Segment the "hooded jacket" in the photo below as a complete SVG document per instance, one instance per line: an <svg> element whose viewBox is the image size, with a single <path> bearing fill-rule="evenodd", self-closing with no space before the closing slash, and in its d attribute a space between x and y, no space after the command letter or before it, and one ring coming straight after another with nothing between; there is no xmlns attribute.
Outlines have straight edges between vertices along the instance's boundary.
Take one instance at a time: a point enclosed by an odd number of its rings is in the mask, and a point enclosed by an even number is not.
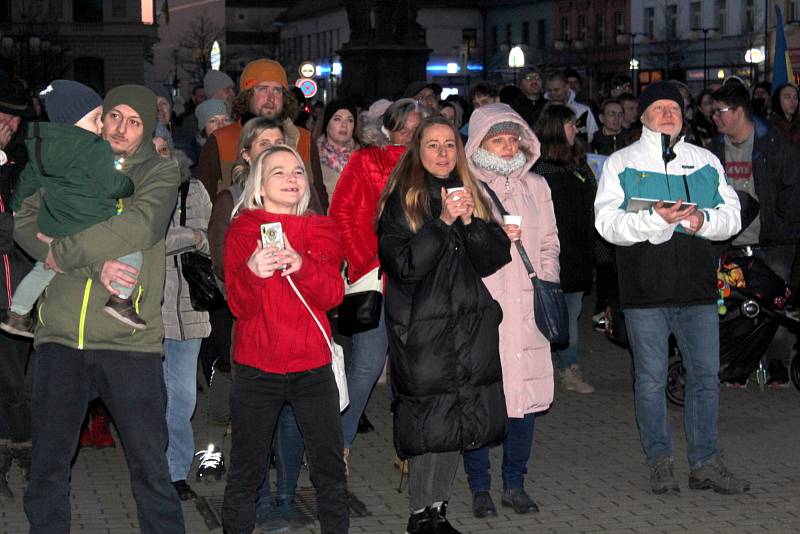
<svg viewBox="0 0 800 534"><path fill-rule="evenodd" d="M354 152L343 169L332 197L329 214L339 225L344 236L345 256L348 266L348 280L353 283L378 266L378 241L375 230L378 201L391 173L405 150L404 146L388 145L381 147L373 147L363 148Z"/></svg>
<svg viewBox="0 0 800 534"><path fill-rule="evenodd" d="M509 213L522 216L522 243L541 279L555 282L559 282L559 241L550 189L542 177L529 171L539 157L540 147L538 139L519 115L505 104L489 104L474 111L470 122L469 139L465 149L471 172L478 180L493 190ZM526 270L515 248L511 247L511 262L483 280L491 295L501 306L504 318L499 331L499 348L503 377L503 385L508 416L518 418L528 413L545 411L553 401L553 369L549 343L536 326L533 314L533 289ZM479 167L472 161L472 156L483 140L491 126L500 122L511 122L521 125L520 149L528 157L523 167L506 177ZM487 194L484 198L498 220L503 219Z"/></svg>
<svg viewBox="0 0 800 534"><path fill-rule="evenodd" d="M300 270L290 276L324 328L328 340L331 334L326 314L343 300L344 284L341 274L342 254L341 235L334 222L327 217L315 215L300 216L275 214L262 210L247 210L236 216L230 224L225 238L224 265L228 304L236 319L233 357L235 362L269 373L285 374L318 368L331 363L331 349L311 316L285 278L277 272L268 278L259 278L246 265L261 238L260 226L266 223L280 222L284 235L293 248L302 255L303 262Z"/></svg>
<svg viewBox="0 0 800 534"><path fill-rule="evenodd" d="M752 169L755 191L760 207L759 214L761 225L759 244L765 245L776 244L793 244L800 240L800 167L800 151L796 145L787 142L776 129L760 118L752 117L755 130L752 157ZM724 134L719 134L713 140L709 148L719 159L724 167L725 161L725 147Z"/></svg>
<svg viewBox="0 0 800 534"><path fill-rule="evenodd" d="M117 158L106 141L97 135L73 125L56 123L33 123L28 126L25 144L31 160L22 172L11 208L16 211L25 199L41 188L43 192L42 203L37 222L41 231L52 238L71 235L117 214L117 199L128 197L134 193L133 182L114 166Z"/></svg>
<svg viewBox="0 0 800 534"><path fill-rule="evenodd" d="M633 144L612 154L605 162L594 203L596 228L603 238L616 246L621 306L634 308L681 306L715 303L718 296L716 281L717 258L712 246L712 240L721 241L733 236L741 230L740 205L737 195L727 183L721 162L707 150L680 140L672 147L676 157L667 163L662 158L661 134L643 126L641 139ZM697 233L691 236L679 223L668 223L652 210L625 212L631 197L674 201L681 199L696 203L698 211L703 214L705 221Z"/></svg>
<svg viewBox="0 0 800 534"><path fill-rule="evenodd" d="M401 458L427 453L470 450L501 441L506 431L506 412L498 347L498 326L502 319L502 311L481 280L510 261L510 241L496 222L474 218L466 227L459 218L449 226L440 219L441 207L440 188L461 185L457 180L442 181L429 176L430 212L420 230L412 231L405 218L397 189L388 197L378 223L380 261L386 276L385 307L392 380L397 392L393 405L395 449Z"/></svg>

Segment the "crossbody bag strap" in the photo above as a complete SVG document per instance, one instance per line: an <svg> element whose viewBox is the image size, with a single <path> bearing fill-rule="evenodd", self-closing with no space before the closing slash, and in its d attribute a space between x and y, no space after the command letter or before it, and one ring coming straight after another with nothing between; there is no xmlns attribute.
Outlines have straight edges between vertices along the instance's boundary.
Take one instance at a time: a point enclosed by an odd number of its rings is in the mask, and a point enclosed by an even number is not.
<svg viewBox="0 0 800 534"><path fill-rule="evenodd" d="M290 275L286 277L286 278L293 290L305 307L309 313L320 330L329 347L333 350L332 343L332 339L329 339L321 323L311 309L304 298L295 285Z"/></svg>
<svg viewBox="0 0 800 534"><path fill-rule="evenodd" d="M536 272L530 259L520 240L514 241L514 242L523 263L527 271L532 278L537 276ZM504 207L496 194L485 182L481 182L484 188L502 215L508 215L509 213Z"/></svg>
<svg viewBox="0 0 800 534"><path fill-rule="evenodd" d="M190 184L190 181L187 180L186 182L182 183L179 189L180 193L180 203L179 207L180 211L179 218L179 226L186 226L187 214L187 209L186 205L187 201Z"/></svg>

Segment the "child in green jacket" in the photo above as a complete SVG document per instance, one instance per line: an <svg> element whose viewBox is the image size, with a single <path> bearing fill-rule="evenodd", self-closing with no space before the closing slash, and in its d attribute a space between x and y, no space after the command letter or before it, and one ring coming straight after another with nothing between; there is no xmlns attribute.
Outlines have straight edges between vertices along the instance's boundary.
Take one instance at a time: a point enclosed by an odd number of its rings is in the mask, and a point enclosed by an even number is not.
<svg viewBox="0 0 800 534"><path fill-rule="evenodd" d="M134 183L118 169L122 167L106 141L99 137L101 127L102 99L88 86L69 80L55 80L42 92L51 123L30 123L25 141L30 160L22 173L11 204L12 210L16 211L27 197L42 189L43 197L37 220L40 231L51 238L72 235L120 213L124 205L124 198L133 195ZM18 285L6 318L0 325L7 332L32 338L34 322L32 312L36 301L56 274L41 262L37 262L32 270ZM136 330L145 330L146 324L137 313L131 295L133 289L113 284L119 295L111 295L104 311ZM137 269L141 269L142 259L141 250L116 259Z"/></svg>

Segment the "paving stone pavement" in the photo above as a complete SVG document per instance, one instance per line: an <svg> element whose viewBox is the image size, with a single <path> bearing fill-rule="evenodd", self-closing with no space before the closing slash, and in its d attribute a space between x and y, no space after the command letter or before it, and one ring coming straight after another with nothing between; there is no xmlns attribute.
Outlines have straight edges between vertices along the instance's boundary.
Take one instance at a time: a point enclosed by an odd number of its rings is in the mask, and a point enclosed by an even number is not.
<svg viewBox="0 0 800 534"><path fill-rule="evenodd" d="M612 345L599 332L593 332L585 316L582 322L580 360L586 377L598 390L585 396L558 390L552 410L536 419L535 443L525 486L542 510L537 514L519 515L501 508L496 519L475 519L470 512L470 500L463 469L459 469L447 515L455 527L466 533L579 533L584 532L629 533L693 532L700 533L800 533L800 417L800 394L795 388L761 391L752 385L746 390L721 389L721 443L727 464L736 474L751 480L751 492L733 497L689 490L682 413L676 409L669 411L675 444L676 472L682 489L678 496L654 496L648 492L648 473L638 441L633 412L631 365L627 352ZM393 465L392 433L387 388L379 385L374 392L367 411L376 431L358 437L350 456L349 489L367 506L371 516L351 518L352 533L403 533L408 516L407 495L398 493L399 471ZM73 472L72 487L73 533L138 533L138 524L122 448L79 451ZM27 533L27 525L21 503L22 481L16 468L11 474L11 485L17 496L13 503L0 506L0 533ZM221 428L205 424L205 396L201 393L195 423L197 447L222 435ZM183 503L187 532L202 534L210 531L192 503ZM224 482L192 483L200 495L214 498L222 495ZM498 506L502 486L499 473L500 451L493 451L493 496ZM308 473L304 471L299 485L309 487Z"/></svg>

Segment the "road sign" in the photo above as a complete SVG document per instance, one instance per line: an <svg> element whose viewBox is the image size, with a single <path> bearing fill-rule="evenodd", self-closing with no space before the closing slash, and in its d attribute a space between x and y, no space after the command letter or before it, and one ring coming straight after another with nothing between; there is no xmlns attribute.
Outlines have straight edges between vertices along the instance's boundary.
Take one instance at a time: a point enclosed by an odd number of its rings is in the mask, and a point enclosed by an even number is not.
<svg viewBox="0 0 800 534"><path fill-rule="evenodd" d="M302 92L307 99L315 96L318 90L317 83L313 79L307 78L299 78L295 83L296 87L298 87Z"/></svg>
<svg viewBox="0 0 800 534"><path fill-rule="evenodd" d="M312 62L305 62L300 65L299 69L299 73L301 77L306 78L313 78L316 72L316 65Z"/></svg>

